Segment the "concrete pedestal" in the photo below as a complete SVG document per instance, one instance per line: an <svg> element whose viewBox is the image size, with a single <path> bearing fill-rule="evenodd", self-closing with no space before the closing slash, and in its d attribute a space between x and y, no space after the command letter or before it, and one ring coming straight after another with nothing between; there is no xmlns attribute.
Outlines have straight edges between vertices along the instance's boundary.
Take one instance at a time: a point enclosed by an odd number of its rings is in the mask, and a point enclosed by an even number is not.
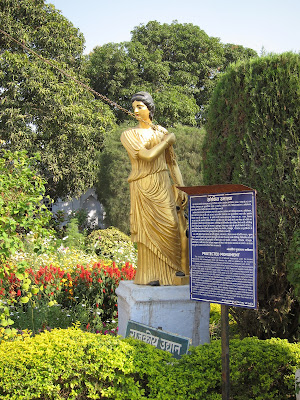
<svg viewBox="0 0 300 400"><path fill-rule="evenodd" d="M154 328L160 328L165 331L187 337L192 339L192 345L195 346L209 342L209 317L210 307L209 303L190 300L189 285L179 286L165 286L153 287L145 285L137 285L130 281L121 281L119 286L116 291L118 298L118 316L119 334L125 337L128 320L130 320L150 326Z"/></svg>

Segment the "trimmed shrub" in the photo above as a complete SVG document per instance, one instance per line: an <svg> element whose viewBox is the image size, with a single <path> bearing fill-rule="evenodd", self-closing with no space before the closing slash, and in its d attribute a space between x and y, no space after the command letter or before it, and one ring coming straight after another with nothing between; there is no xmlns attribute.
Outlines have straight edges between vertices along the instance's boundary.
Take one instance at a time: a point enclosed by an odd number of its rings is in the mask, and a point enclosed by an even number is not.
<svg viewBox="0 0 300 400"><path fill-rule="evenodd" d="M230 340L230 390L231 398L235 400L281 400L294 398L295 371L300 362L300 346L296 344L290 344L287 340L273 339L263 341L256 338L246 338L242 340ZM162 400L174 399L179 400L221 400L221 342L218 340L211 343L196 347L191 349L190 353L172 365L170 377L166 375L159 377L159 392L156 398Z"/></svg>
<svg viewBox="0 0 300 400"><path fill-rule="evenodd" d="M231 65L225 74L221 77L212 97L208 114L207 133L203 152L205 184L238 183L249 186L257 190L258 236L259 257L258 262L258 295L259 307L257 311L237 308L232 308L230 312L235 316L243 335L257 336L263 339L275 336L294 340L298 335L300 308L292 287L287 279L287 263L299 260L299 253L291 254L294 248L291 244L293 236L299 227L300 194L300 137L299 133L300 119L300 56L292 53L279 54ZM291 272L291 278L295 283L296 277ZM290 271L296 271L291 264Z"/></svg>
<svg viewBox="0 0 300 400"><path fill-rule="evenodd" d="M80 331L77 327L64 330L55 330L14 342L3 342L0 346L0 399L20 400L41 399L45 400L56 399L81 400L85 399L136 400L146 399L159 400L221 400L221 345L220 340L190 349L190 353L179 360L174 359L171 355L143 342L130 338L124 340L119 337L98 335ZM247 338L241 341L236 340L230 341L231 378L231 397L236 400L285 400L294 398L295 371L300 362L300 345L289 343L285 340L273 339L262 341L256 338Z"/></svg>
<svg viewBox="0 0 300 400"><path fill-rule="evenodd" d="M0 399L20 400L41 399L70 399L97 399L102 398L114 400L120 399L137 400L146 398L144 387L147 387L146 373L151 374L163 373L166 362L170 360L170 355L158 350L151 346L143 347L142 355L139 355L140 346L136 346L109 335L105 336L85 333L78 329L69 328L65 330L54 330L50 332L46 332L24 341L9 342L0 344L1 363L0 368ZM135 363L135 359L139 359L140 363ZM153 363L151 368L151 359Z"/></svg>

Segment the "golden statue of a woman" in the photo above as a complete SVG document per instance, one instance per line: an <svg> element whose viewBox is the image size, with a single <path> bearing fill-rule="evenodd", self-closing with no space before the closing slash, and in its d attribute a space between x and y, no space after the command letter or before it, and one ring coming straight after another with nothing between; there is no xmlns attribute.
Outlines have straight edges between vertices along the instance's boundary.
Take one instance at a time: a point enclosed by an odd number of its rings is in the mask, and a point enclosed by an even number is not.
<svg viewBox="0 0 300 400"><path fill-rule="evenodd" d="M138 284L159 285L173 285L175 276L185 275L185 255L182 255L182 241L176 203L181 205L185 203L185 194L172 186L169 173L176 186L184 186L181 174L171 146L175 143L175 134L167 132L163 127L151 125L155 108L153 100L148 92L139 92L132 96L132 103L134 114L139 122L137 127L123 132L121 136L121 141L128 153L131 162L132 170L128 179L130 190L131 203L130 216L131 237L132 241L137 242L138 252L137 272L134 283Z"/></svg>

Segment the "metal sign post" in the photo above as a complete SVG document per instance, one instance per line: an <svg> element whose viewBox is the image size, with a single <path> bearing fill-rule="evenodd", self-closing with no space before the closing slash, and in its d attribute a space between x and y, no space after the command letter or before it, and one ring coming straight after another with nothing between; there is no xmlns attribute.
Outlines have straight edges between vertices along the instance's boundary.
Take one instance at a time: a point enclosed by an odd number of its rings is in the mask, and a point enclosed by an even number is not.
<svg viewBox="0 0 300 400"><path fill-rule="evenodd" d="M230 377L229 354L229 329L228 310L228 306L223 304L221 306L221 335L222 357L222 400L229 400L230 392Z"/></svg>

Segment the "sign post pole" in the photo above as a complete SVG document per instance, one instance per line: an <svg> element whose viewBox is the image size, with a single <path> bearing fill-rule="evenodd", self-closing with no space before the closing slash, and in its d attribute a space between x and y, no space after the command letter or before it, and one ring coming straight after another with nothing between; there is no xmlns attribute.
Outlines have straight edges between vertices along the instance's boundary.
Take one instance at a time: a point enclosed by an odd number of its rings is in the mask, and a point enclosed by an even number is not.
<svg viewBox="0 0 300 400"><path fill-rule="evenodd" d="M229 400L230 390L230 377L229 354L229 331L228 310L228 306L222 303L221 308L221 335L222 357L222 400Z"/></svg>

